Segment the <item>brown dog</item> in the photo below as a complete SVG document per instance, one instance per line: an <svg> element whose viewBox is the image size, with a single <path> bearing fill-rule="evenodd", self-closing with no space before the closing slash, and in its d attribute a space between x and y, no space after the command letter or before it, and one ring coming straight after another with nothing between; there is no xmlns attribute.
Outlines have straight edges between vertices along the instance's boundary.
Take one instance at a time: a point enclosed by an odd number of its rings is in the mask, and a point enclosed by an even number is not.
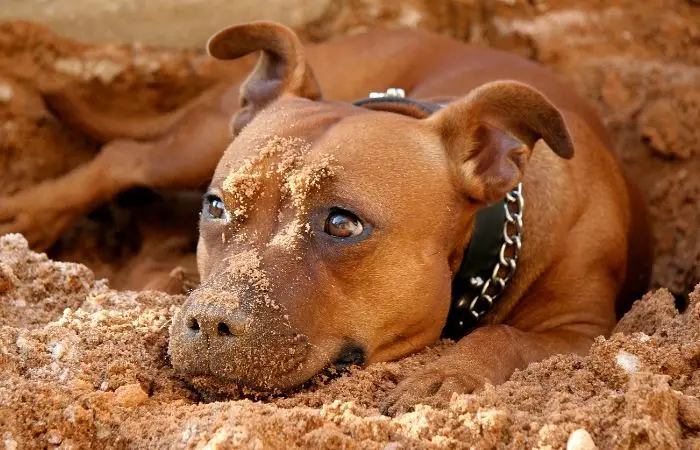
<svg viewBox="0 0 700 450"><path fill-rule="evenodd" d="M320 85L294 33L272 23L255 23L226 29L209 40L209 52L219 59L233 59L262 49L260 61L241 89L243 109L232 119L235 138L217 167L203 208L197 264L204 284L191 295L173 321L170 348L174 367L192 375L207 375L260 388L288 388L300 384L330 364L367 363L397 359L434 342L447 329L453 336L465 331L465 320L473 315L483 325L462 338L447 356L401 383L386 402L386 412L396 413L418 402L445 401L455 392L469 392L487 382L502 383L517 369L558 352L585 353L596 336L609 332L632 294L643 291L649 275L649 238L644 210L614 160L603 126L569 87L538 66L510 55L433 37L430 54L405 51L403 61L419 61L413 70L396 72L395 84L408 90L413 98L441 98L445 106L388 96L362 102L365 107L322 99ZM470 242L488 235L495 225L501 253L487 287L474 276L475 290L454 285L455 277L473 270L465 260L465 249L475 250L482 244ZM506 197L506 220L479 219L480 211ZM466 293L466 301L453 295L457 287Z"/></svg>
<svg viewBox="0 0 700 450"><path fill-rule="evenodd" d="M609 333L619 315L647 285L650 258L647 222L642 203L617 166L603 125L571 88L537 65L507 53L473 47L425 32L380 32L339 42L311 63L293 32L277 24L260 22L228 28L210 39L209 52L218 59L233 59L262 49L261 60L240 88L242 108L232 120L235 137L217 166L203 205L197 260L202 282L172 321L170 350L174 367L184 373L265 389L284 389L297 386L330 365L361 364L400 358L435 342L444 333L460 339L447 355L401 383L385 402L385 412L398 413L417 403L443 403L455 392L469 392L487 383L502 383L517 369L556 353L585 353L596 336ZM213 149L203 158L162 155L178 162L157 167L149 146L137 161L138 152L113 153L111 163L100 166L112 181L107 193L136 184L165 187L185 185L208 177L204 167L215 159ZM339 100L358 93L350 85L378 90L393 86L406 89L411 98L393 96L368 99L357 105L322 99L321 90L328 81ZM212 128L191 131L204 147L223 144ZM222 108L210 114L213 123Z"/></svg>

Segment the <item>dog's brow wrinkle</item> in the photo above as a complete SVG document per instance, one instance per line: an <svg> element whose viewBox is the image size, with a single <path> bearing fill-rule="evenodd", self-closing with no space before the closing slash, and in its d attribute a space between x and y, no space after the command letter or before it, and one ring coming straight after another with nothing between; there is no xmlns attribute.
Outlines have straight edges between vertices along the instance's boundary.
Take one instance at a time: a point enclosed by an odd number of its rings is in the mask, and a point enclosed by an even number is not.
<svg viewBox="0 0 700 450"><path fill-rule="evenodd" d="M262 190L264 177L269 179L273 172L279 173L285 172L289 166L293 166L300 155L307 151L310 146L299 138L273 137L266 140L258 149L258 155L247 159L235 170L230 172L223 182L222 186L227 200L236 207L232 214L236 217L247 217L255 197ZM277 158L279 162L273 171L264 172L264 164L273 165L272 158Z"/></svg>
<svg viewBox="0 0 700 450"><path fill-rule="evenodd" d="M323 154L319 160L306 164L298 164L290 169L283 178L281 189L283 197L288 197L291 201L291 206L294 210L296 216L272 238L269 245L281 247L286 250L292 250L297 247L297 243L303 233L310 233L311 227L304 217L308 209L306 201L311 192L319 188L324 180L333 176L336 169L332 164L332 156ZM278 220L282 220L283 214L281 210L278 216Z"/></svg>
<svg viewBox="0 0 700 450"><path fill-rule="evenodd" d="M305 164L299 168L292 170L290 174L286 177L285 187L291 198L293 206L304 213L305 207L304 202L310 193L314 190L319 188L322 181L333 176L338 168L333 165L333 156L328 154L324 154L316 161Z"/></svg>
<svg viewBox="0 0 700 450"><path fill-rule="evenodd" d="M269 239L268 245L290 250L297 248L297 243L304 232L310 232L311 228L305 216L308 211L307 199L312 192L320 188L324 180L331 178L339 167L333 163L332 155L322 154L310 159L309 154L312 145L300 138L273 136L267 139L260 145L257 155L244 161L240 167L228 175L223 184L224 191L229 199L235 206L232 216L236 218L246 218L253 211L255 199L265 197L265 193L260 194L264 188L264 184L278 190L281 204L277 218L281 229ZM294 214L290 222L282 226L285 208L293 209Z"/></svg>

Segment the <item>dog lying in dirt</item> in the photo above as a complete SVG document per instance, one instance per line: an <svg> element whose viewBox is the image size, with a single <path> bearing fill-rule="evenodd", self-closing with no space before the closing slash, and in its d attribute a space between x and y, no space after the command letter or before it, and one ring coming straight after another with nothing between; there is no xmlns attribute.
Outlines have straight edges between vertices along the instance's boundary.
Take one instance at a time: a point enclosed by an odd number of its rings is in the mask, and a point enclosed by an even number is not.
<svg viewBox="0 0 700 450"><path fill-rule="evenodd" d="M58 180L17 197L2 200L3 231L25 231L35 243L49 243L71 219L126 188L138 185L154 188L194 187L211 180L202 208L197 263L202 282L172 320L170 350L173 366L182 373L265 390L283 390L298 386L326 368L395 360L448 336L458 341L449 354L400 383L386 400L383 412L396 415L415 404L447 402L454 392L470 392L488 383L503 383L517 369L556 353L586 353L596 336L608 334L619 316L647 288L650 266L648 223L642 202L617 165L605 127L571 87L534 63L506 53L466 45L445 37L418 31L377 31L305 49L292 31L275 23L257 22L225 29L211 38L207 50L216 58L229 61L261 50L257 65L240 85L216 87L177 113L140 125L111 122L78 102L57 98L51 100L67 121L106 138L122 136L155 139L151 142L113 141L93 162ZM50 220L56 227L42 230L41 220ZM229 126L235 138L227 147Z"/></svg>

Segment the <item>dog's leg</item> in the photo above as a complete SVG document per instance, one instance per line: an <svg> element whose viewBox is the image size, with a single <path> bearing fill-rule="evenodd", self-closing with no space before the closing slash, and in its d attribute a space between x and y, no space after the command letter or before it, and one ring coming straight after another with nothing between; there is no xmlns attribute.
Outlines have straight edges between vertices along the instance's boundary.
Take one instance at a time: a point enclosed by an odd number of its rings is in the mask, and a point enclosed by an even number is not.
<svg viewBox="0 0 700 450"><path fill-rule="evenodd" d="M555 267L548 277L539 280L540 289L536 289L519 303L506 324L485 326L478 328L463 338L446 354L417 374L402 381L388 397L382 407L384 413L392 415L407 411L416 404L443 406L449 403L453 393L470 393L489 383L496 385L507 381L514 371L556 354L586 354L593 342L595 337L608 334L615 321L614 302L616 281L602 271L591 273L587 277L562 279L561 275L564 270L570 271L572 263Z"/></svg>
<svg viewBox="0 0 700 450"><path fill-rule="evenodd" d="M208 89L176 110L163 114L146 116L124 115L119 115L95 108L73 90L65 90L44 93L43 98L45 102L54 113L65 123L72 127L101 142L106 142L117 139L152 140L162 137L184 118L193 111L200 108L215 107L226 89L226 85L220 84ZM234 103L230 108L236 108ZM231 83L234 88L236 83Z"/></svg>
<svg viewBox="0 0 700 450"><path fill-rule="evenodd" d="M0 198L0 235L7 233L23 233L34 249L43 250L48 247L78 218L91 210L102 202L111 198L119 192L142 181L142 169L140 163L150 144L141 144L130 141L115 141L104 147L96 158L59 178L46 181L9 197Z"/></svg>
<svg viewBox="0 0 700 450"><path fill-rule="evenodd" d="M230 139L228 129L229 119L215 112L204 115L198 115L196 120L178 129L176 133L152 143L142 143L125 140L113 141L106 145L95 159L60 178L48 181L9 197L0 198L0 235L8 233L23 233L35 249L46 249L78 218L127 189L138 186L153 188L182 189L200 187L205 184L213 172Z"/></svg>

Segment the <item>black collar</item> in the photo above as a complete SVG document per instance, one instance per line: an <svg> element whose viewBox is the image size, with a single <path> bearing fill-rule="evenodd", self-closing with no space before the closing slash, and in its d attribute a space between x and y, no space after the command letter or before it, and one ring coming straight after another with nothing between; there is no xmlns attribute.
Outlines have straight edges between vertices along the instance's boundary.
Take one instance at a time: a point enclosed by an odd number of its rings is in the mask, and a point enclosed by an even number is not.
<svg viewBox="0 0 700 450"><path fill-rule="evenodd" d="M481 292L481 284L491 278L494 268L499 261L499 252L504 241L503 232L506 219L505 210L505 199L482 209L477 214L472 238L464 254L461 265L453 280L452 287L452 302L442 334L445 338L458 339L464 336L476 326L480 319L471 313L469 305ZM431 104L400 96L386 95L361 99L352 104L376 110L382 110L407 114L400 109L406 107L412 110L408 114L420 117L426 117L441 109L443 105ZM494 306L488 304L486 308L479 305L484 312Z"/></svg>
<svg viewBox="0 0 700 450"><path fill-rule="evenodd" d="M401 112L395 107L406 107L414 109L417 113L422 115L425 117L429 116L441 109L443 105L432 104L404 97L397 97L388 95L383 97L372 97L359 100L352 103L356 106L361 106L370 109L387 110L391 112Z"/></svg>
<svg viewBox="0 0 700 450"><path fill-rule="evenodd" d="M473 315L469 307L471 302L481 294L482 284L491 278L494 268L499 261L499 253L504 241L503 232L505 221L505 199L483 209L477 213L472 238L464 254L459 270L453 279L452 288L452 303L443 332L444 337L455 339L461 338L475 327L481 319ZM482 310L490 309L493 305L474 305ZM460 306L465 301L466 305Z"/></svg>

